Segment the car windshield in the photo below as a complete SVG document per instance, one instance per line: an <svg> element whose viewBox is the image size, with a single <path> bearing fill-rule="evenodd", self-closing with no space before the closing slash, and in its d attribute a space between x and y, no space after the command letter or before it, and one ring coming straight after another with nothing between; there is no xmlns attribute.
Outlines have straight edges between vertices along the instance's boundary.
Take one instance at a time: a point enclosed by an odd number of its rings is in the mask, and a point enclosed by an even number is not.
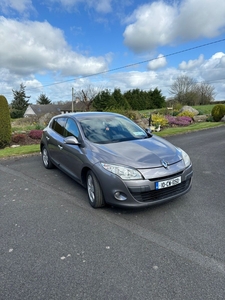
<svg viewBox="0 0 225 300"><path fill-rule="evenodd" d="M142 139L148 137L147 133L141 128L133 122L125 117L119 116L99 116L97 117L89 116L79 120L84 133L85 137L92 142L97 143L105 144L131 140L138 139Z"/></svg>

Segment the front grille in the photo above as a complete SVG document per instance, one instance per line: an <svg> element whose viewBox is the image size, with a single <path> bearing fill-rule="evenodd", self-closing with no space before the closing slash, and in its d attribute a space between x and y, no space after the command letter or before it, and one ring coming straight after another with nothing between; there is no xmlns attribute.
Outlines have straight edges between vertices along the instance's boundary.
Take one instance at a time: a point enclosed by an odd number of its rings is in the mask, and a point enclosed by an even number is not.
<svg viewBox="0 0 225 300"><path fill-rule="evenodd" d="M184 181L177 185L170 187L162 189L149 191L147 192L133 192L131 191L132 196L138 201L141 202L152 202L160 200L174 196L178 196L179 194L184 192L187 191L191 183L191 179L187 179L189 180Z"/></svg>
<svg viewBox="0 0 225 300"><path fill-rule="evenodd" d="M183 173L183 171L182 171L178 173L173 174L175 175L171 174L168 176L161 177L157 178L149 179L149 181L159 181L164 180L171 179L171 176L176 176L177 177L182 175Z"/></svg>

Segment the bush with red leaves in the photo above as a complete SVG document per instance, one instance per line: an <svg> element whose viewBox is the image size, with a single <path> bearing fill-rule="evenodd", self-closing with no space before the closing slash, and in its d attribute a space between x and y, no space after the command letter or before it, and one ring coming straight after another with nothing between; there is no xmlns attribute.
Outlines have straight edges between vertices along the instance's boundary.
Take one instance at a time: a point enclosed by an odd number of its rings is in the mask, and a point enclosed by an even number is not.
<svg viewBox="0 0 225 300"><path fill-rule="evenodd" d="M26 139L26 135L24 134L16 134L12 135L12 142L15 143L24 143Z"/></svg>
<svg viewBox="0 0 225 300"><path fill-rule="evenodd" d="M29 133L29 137L33 139L41 139L42 133L44 131L40 130L31 130Z"/></svg>

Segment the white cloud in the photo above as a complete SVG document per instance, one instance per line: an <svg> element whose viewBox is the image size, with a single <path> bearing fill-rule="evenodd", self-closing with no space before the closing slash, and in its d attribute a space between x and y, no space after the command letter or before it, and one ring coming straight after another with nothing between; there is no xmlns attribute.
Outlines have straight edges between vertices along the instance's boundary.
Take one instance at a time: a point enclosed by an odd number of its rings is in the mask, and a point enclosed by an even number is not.
<svg viewBox="0 0 225 300"><path fill-rule="evenodd" d="M59 3L66 9L77 9L77 7L81 4L85 5L88 8L94 8L97 12L104 13L108 13L112 11L112 9L111 4L112 0L50 0L47 2L54 3Z"/></svg>
<svg viewBox="0 0 225 300"><path fill-rule="evenodd" d="M146 50L155 48L156 46L168 44L171 40L170 33L172 30L172 21L174 17L175 12L174 8L162 2L155 2L153 3L144 5L135 10L133 14L127 19L127 22L134 20L132 24L128 25L124 33L124 43L135 52L141 52Z"/></svg>
<svg viewBox="0 0 225 300"><path fill-rule="evenodd" d="M183 61L179 64L179 68L182 70L188 70L193 69L198 67L202 64L204 60L204 56L202 55L200 55L198 59L193 60L189 60L188 62Z"/></svg>
<svg viewBox="0 0 225 300"><path fill-rule="evenodd" d="M180 12L178 17L175 21L175 31L176 35L185 40L196 39L200 37L204 37L211 38L219 35L223 31L224 33L225 27L225 0L213 0L215 1L207 0L186 0L181 3L180 8Z"/></svg>
<svg viewBox="0 0 225 300"><path fill-rule="evenodd" d="M167 62L165 57L161 54L159 54L157 58L153 60L148 63L148 69L152 70L156 70L165 66L166 66Z"/></svg>
<svg viewBox="0 0 225 300"><path fill-rule="evenodd" d="M111 4L111 0L97 0L96 3L95 5L94 3L94 7L96 7L96 11L103 13L106 13L111 12L112 9Z"/></svg>
<svg viewBox="0 0 225 300"><path fill-rule="evenodd" d="M225 53L221 52L219 52L215 53L213 56L212 54L212 59L216 60L220 60L218 61L223 65L224 64L225 54Z"/></svg>
<svg viewBox="0 0 225 300"><path fill-rule="evenodd" d="M14 20L5 19L4 17L0 17L0 38L1 42L0 53L0 68L8 68L11 72L25 76L35 73L43 74L43 73L51 72L58 73L65 76L78 76L87 75L107 70L108 57L88 57L71 50L64 38L63 31L53 27L47 22L31 22L29 21L21 23Z"/></svg>
<svg viewBox="0 0 225 300"><path fill-rule="evenodd" d="M181 41L186 41L196 39L202 37L210 38L215 37L225 31L225 0L197 0L183 0L177 5L173 4L173 5L168 4L163 1L155 2L141 6L133 12L133 14L126 20L128 24L124 32L124 41L125 45L135 52L141 52L151 50L159 46L172 45Z"/></svg>
<svg viewBox="0 0 225 300"><path fill-rule="evenodd" d="M212 56L209 60L205 61L200 67L199 69L199 73L203 79L204 80L210 82L212 82L212 84L216 83L222 80L224 81L225 79L224 66L225 68L225 53L221 52L219 52L212 55ZM225 94L224 97L225 99Z"/></svg>
<svg viewBox="0 0 225 300"><path fill-rule="evenodd" d="M22 14L28 11L29 10L33 9L32 2L32 0L1 0L0 5L0 10L4 13L9 13L13 11L15 11L21 14Z"/></svg>

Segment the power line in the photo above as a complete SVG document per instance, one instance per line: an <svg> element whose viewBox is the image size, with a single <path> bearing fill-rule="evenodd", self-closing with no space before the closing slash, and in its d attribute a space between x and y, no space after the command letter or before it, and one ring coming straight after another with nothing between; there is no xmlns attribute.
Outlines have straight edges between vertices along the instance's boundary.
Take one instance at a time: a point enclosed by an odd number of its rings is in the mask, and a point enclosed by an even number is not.
<svg viewBox="0 0 225 300"><path fill-rule="evenodd" d="M164 58L176 55L190 51L201 48L218 43L225 41L225 37L224 39L222 39L207 43L203 44L193 47L182 50L164 55L163 55L159 57L142 61L130 64L123 66L117 67L106 71L102 71L97 73L86 75L80 76L79 78L75 78L57 82L51 83L52 84L43 85L42 88L60 84L77 80L77 79L81 79L86 78L97 76L109 73L127 68L150 62L164 57L166 57ZM32 90L35 89L39 89L37 88L32 88Z"/></svg>
<svg viewBox="0 0 225 300"><path fill-rule="evenodd" d="M27 88L28 91L34 90L38 90L38 89L47 87L61 84L63 83L75 81L75 80L87 78L101 75L113 72L127 68L129 68L146 63L159 59L174 56L183 53L191 51L197 49L205 47L218 43L224 42L225 41L225 37L224 39L222 39L207 43L199 45L182 50L167 54L163 55L159 57L145 60L130 64L114 68L109 70L103 71L97 73L86 75L81 76L77 78L75 76L74 78L61 81L55 82L48 84L40 86L42 87L31 88Z"/></svg>

